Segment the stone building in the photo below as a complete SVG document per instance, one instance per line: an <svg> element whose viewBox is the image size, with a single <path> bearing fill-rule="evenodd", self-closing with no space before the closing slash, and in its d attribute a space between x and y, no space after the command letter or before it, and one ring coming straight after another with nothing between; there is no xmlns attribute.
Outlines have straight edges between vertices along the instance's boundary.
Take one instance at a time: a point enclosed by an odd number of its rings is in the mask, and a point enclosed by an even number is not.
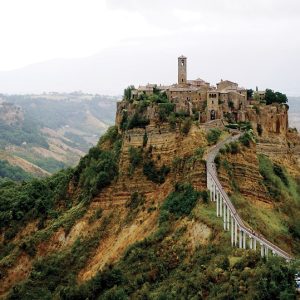
<svg viewBox="0 0 300 300"><path fill-rule="evenodd" d="M176 112L184 112L189 113L199 112L199 121L202 123L218 119L222 119L226 113L232 113L236 121L242 121L244 114L240 112L245 109L247 98L247 90L238 86L238 84L227 80L222 80L214 86L200 78L193 80L187 80L187 58L183 55L178 58L178 83L168 86L149 84L145 86L140 86L136 89L132 91L132 100L139 99L143 94L148 95L152 95L155 88L166 93L170 102L174 103Z"/></svg>
<svg viewBox="0 0 300 300"><path fill-rule="evenodd" d="M287 107L280 105L265 105L262 100L264 97L264 91L259 94L259 100L247 99L247 89L240 87L237 83L227 80L222 80L214 86L200 78L193 80L187 79L187 58L183 55L178 58L178 83L166 86L164 85L148 84L144 86L140 86L136 89L132 90L131 96L131 100L129 104L122 103L118 104L118 111L127 109L128 113L134 111L135 103L152 95L159 91L165 93L169 101L174 104L175 112L182 113L193 116L193 118L197 117L200 123L207 123L214 120L236 122L240 122L249 121L254 129L258 127L262 127L266 128L265 132L276 133L286 133L288 129L288 120ZM145 117L154 122L158 120L158 106L152 103L145 111Z"/></svg>

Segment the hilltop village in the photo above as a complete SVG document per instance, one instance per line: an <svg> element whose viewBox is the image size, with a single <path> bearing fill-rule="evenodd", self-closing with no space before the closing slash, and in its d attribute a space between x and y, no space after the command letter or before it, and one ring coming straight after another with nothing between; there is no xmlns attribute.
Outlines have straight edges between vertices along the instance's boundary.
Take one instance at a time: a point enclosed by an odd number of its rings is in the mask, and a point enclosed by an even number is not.
<svg viewBox="0 0 300 300"><path fill-rule="evenodd" d="M265 91L253 91L239 86L237 83L227 80L222 80L214 86L200 78L193 80L187 80L187 58L181 55L178 59L178 82L172 85L150 84L136 88L132 86L125 90L124 99L118 103L117 112L117 122L122 127L127 120L135 114L143 115L144 118L142 123L156 124L167 119L170 114L182 115L189 116L198 121L200 125L215 127L230 123L250 122L254 130L258 131L259 134L265 133L286 134L288 127L288 106L278 103L272 103L272 105L267 105L265 99Z"/></svg>

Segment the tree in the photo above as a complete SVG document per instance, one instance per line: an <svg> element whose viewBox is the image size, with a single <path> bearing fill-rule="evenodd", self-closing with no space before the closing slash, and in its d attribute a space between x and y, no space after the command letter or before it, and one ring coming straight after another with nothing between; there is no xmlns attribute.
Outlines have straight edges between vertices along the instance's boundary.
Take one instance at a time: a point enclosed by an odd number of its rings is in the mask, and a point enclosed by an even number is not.
<svg viewBox="0 0 300 300"><path fill-rule="evenodd" d="M247 98L248 100L252 98L253 96L253 92L255 92L251 89L247 89Z"/></svg>
<svg viewBox="0 0 300 300"><path fill-rule="evenodd" d="M124 99L129 101L131 100L132 90L136 89L135 88L132 84L131 86L128 86L124 91Z"/></svg>
<svg viewBox="0 0 300 300"><path fill-rule="evenodd" d="M287 97L286 95L279 92L274 92L274 91L270 89L266 89L265 94L265 100L267 105L269 105L275 103L287 103L288 101Z"/></svg>

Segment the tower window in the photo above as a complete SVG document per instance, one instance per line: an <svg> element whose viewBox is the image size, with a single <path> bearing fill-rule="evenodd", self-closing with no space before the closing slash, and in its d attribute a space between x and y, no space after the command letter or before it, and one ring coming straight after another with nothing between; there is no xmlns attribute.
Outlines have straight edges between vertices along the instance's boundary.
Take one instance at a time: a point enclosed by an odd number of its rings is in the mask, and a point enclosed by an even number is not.
<svg viewBox="0 0 300 300"><path fill-rule="evenodd" d="M184 66L184 60L181 60L181 66Z"/></svg>

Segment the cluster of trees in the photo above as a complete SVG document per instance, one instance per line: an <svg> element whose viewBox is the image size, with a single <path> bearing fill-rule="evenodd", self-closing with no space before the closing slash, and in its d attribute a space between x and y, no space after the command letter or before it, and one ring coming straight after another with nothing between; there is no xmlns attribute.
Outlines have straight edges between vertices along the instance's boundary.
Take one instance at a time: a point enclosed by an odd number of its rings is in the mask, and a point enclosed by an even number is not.
<svg viewBox="0 0 300 300"><path fill-rule="evenodd" d="M287 96L284 94L280 92L274 92L274 91L270 89L266 89L265 94L265 100L267 105L274 103L281 103L279 104L287 103L288 101Z"/></svg>
<svg viewBox="0 0 300 300"><path fill-rule="evenodd" d="M23 124L17 125L12 125L0 124L0 148L4 148L5 146L13 144L14 145L21 146L24 141L28 144L32 144L40 146L46 148L50 147L49 146L46 140L42 135L39 130L38 126L33 122L26 119Z"/></svg>
<svg viewBox="0 0 300 300"><path fill-rule="evenodd" d="M200 192L195 190L191 184L185 183L176 183L175 186L174 191L169 194L165 200L161 208L160 222L165 221L168 214L170 213L177 217L188 216L191 212L194 207L195 207L197 200L201 197L206 204L209 197L208 191L204 191Z"/></svg>
<svg viewBox="0 0 300 300"><path fill-rule="evenodd" d="M50 177L43 179L35 179L25 182L19 183L7 180L0 181L0 229L5 229L5 238L9 240L14 237L20 227L22 227L26 222L36 218L45 219L49 216L57 215L59 211L56 206L59 201L67 205L69 201L67 194L67 189L70 179L72 176L72 169L64 170Z"/></svg>
<svg viewBox="0 0 300 300"><path fill-rule="evenodd" d="M118 174L118 162L120 153L121 145L121 138L116 127L114 125L108 129L107 133L103 136L101 138L98 145L90 149L88 154L82 158L77 166L74 171L74 181L82 188L86 198L90 198L98 194L102 188L110 184L110 183ZM109 144L109 149L103 150L101 146L104 142Z"/></svg>
<svg viewBox="0 0 300 300"><path fill-rule="evenodd" d="M284 94L280 92L274 92L274 91L270 89L266 89L265 92L265 97L264 101L265 101L267 105L273 104L274 103L278 103L283 104L288 102L287 96ZM259 95L252 90L253 89L248 89L247 92L247 99L251 99L257 95L257 96Z"/></svg>
<svg viewBox="0 0 300 300"><path fill-rule="evenodd" d="M17 166L10 165L7 161L3 160L0 160L0 178L6 178L17 181L27 180L32 178L32 175L28 173L21 168Z"/></svg>
<svg viewBox="0 0 300 300"><path fill-rule="evenodd" d="M192 253L185 241L187 226L178 227L178 218L189 216L200 194L188 184L178 184L162 205L159 227L156 232L142 241L136 243L129 247L120 261L114 265L109 265L89 280L81 284L76 283L76 275L87 259L90 252L101 239L102 234L109 223L104 219L98 234L85 240L79 240L75 242L71 249L52 254L35 263L29 279L14 287L7 299L45 299L49 298L74 299L189 299L237 299L241 298L262 299L295 299L296 294L294 278L295 272L294 266L277 257L271 257L267 260L262 259L259 253L248 251L237 255L219 234L214 243L199 245ZM144 198L136 193L131 197L132 204L135 208ZM207 200L208 193L203 192L202 197ZM167 213L175 217L164 218Z"/></svg>

